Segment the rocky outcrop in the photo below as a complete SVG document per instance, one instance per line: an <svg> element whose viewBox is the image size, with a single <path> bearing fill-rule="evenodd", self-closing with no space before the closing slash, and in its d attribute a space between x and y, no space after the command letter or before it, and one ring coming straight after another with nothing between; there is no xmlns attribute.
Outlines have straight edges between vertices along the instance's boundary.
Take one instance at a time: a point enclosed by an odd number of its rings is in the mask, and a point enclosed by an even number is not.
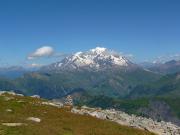
<svg viewBox="0 0 180 135"><path fill-rule="evenodd" d="M109 110L102 110L99 108L91 108L84 106L80 108L78 108L74 107L72 110L73 113L84 115L88 115L105 120L110 120L120 124L123 125L150 131L160 135L180 135L180 127L177 126L169 122L163 122L165 121L158 122L153 120L153 119L141 117L138 117L134 115L129 115L126 113L119 111L117 111L113 109Z"/></svg>

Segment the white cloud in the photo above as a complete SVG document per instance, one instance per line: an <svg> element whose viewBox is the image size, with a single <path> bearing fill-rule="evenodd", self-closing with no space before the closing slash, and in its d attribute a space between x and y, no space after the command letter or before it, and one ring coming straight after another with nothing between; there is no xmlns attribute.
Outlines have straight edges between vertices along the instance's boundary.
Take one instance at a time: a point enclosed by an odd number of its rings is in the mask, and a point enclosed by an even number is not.
<svg viewBox="0 0 180 135"><path fill-rule="evenodd" d="M40 48L39 48L32 53L28 56L28 60L30 60L43 57L48 57L53 56L54 53L54 49L52 47L48 46L44 46Z"/></svg>
<svg viewBox="0 0 180 135"><path fill-rule="evenodd" d="M28 67L34 68L38 68L44 66L42 64L32 63L33 64L29 64Z"/></svg>
<svg viewBox="0 0 180 135"><path fill-rule="evenodd" d="M133 54L129 54L121 52L118 52L111 50L107 52L110 53L114 55L118 55L116 56L120 55L126 58L132 60L130 59L134 59L134 55Z"/></svg>

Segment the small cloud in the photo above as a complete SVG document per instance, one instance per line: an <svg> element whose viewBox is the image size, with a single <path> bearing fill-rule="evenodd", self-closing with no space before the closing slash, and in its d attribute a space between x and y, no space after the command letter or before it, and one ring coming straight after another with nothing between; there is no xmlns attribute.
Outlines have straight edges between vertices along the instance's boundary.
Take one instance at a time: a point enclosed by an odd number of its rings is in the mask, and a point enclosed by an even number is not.
<svg viewBox="0 0 180 135"><path fill-rule="evenodd" d="M33 64L29 64L28 67L33 68L38 68L44 66L42 64L32 63Z"/></svg>
<svg viewBox="0 0 180 135"><path fill-rule="evenodd" d="M40 48L39 48L29 55L27 59L30 60L31 60L43 57L48 57L53 56L55 51L54 50L52 47L48 46L44 46Z"/></svg>
<svg viewBox="0 0 180 135"><path fill-rule="evenodd" d="M120 55L126 58L132 60L130 59L134 59L134 55L133 54L129 54L121 52L117 52L113 50L109 50L111 51L108 51L108 53L112 53L111 54L119 56Z"/></svg>

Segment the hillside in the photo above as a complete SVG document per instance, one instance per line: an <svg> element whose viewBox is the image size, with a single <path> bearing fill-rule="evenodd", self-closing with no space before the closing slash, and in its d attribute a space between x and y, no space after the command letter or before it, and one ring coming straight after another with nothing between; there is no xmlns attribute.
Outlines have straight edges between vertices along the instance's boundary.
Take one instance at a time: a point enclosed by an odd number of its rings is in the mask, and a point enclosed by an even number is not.
<svg viewBox="0 0 180 135"><path fill-rule="evenodd" d="M159 110L159 112L157 112L159 116L164 115L162 119L165 119L169 121L172 121L180 125L180 111L179 107L180 101L180 78L179 73L174 73L176 74L171 74L163 76L162 78L157 81L155 81L151 83L147 83L143 85L139 85L134 88L127 97L127 99L137 100L142 98L152 104L148 106L146 106L150 109L142 110L141 111L141 112L145 111L148 116L150 114L152 117L153 111L151 110ZM170 116L175 116L179 118L177 119L176 117L175 119ZM168 117L171 117L169 120ZM158 108L159 106L159 109L155 109Z"/></svg>
<svg viewBox="0 0 180 135"><path fill-rule="evenodd" d="M169 97L180 97L179 93L180 89L180 73L176 72L178 73L166 75L162 77L158 80L150 83L144 83L146 84L136 86L131 92L130 91L129 97L133 98L144 97L162 96Z"/></svg>
<svg viewBox="0 0 180 135"><path fill-rule="evenodd" d="M10 94L0 94L0 114L1 118L0 123L0 134L3 135L33 135L31 134L40 135L78 135L154 135L148 132L132 128L125 126L121 126L113 122L102 120L89 116L75 114L71 113L68 109L59 108L52 106L46 104L48 103L46 100L28 97L24 97L20 95L19 96Z"/></svg>
<svg viewBox="0 0 180 135"><path fill-rule="evenodd" d="M118 96L123 97L125 96L137 85L143 84L153 80L157 80L160 76L158 75L138 68L130 71L123 71L119 69L115 69L102 71L90 71L84 70L78 71L80 70L74 71L59 71L58 73L54 72L40 72L28 73L18 78L13 80L2 78L0 80L0 90L8 90L10 89L17 90L27 95L32 95L36 94L41 96L41 97L50 99L55 98L60 98L70 93L79 91L79 90L88 92L89 93L93 95L99 95L104 94L105 96L116 97Z"/></svg>

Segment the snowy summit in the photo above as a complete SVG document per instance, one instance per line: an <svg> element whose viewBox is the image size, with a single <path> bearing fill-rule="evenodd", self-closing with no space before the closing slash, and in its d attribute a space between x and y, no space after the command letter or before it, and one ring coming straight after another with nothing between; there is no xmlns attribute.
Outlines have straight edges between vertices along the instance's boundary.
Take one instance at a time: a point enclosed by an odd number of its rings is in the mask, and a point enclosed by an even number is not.
<svg viewBox="0 0 180 135"><path fill-rule="evenodd" d="M49 66L48 65L48 69L71 69L88 68L99 69L113 67L127 67L130 63L130 61L124 57L119 54L119 53L109 50L105 48L99 47L95 47L97 48L91 49L86 52L78 52L70 56L65 58L61 61L53 64Z"/></svg>

